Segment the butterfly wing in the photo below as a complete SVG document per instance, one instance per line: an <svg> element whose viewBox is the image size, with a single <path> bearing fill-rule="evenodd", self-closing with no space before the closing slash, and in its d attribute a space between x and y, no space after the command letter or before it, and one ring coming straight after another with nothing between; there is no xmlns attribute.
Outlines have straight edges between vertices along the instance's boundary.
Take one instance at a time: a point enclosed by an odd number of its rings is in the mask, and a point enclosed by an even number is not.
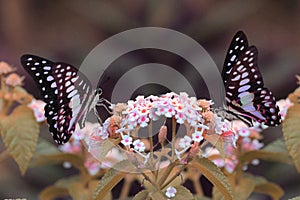
<svg viewBox="0 0 300 200"><path fill-rule="evenodd" d="M230 74L233 67L237 60L239 55L243 52L244 52L247 47L248 49L248 43L247 39L245 35L242 31L238 31L240 32L237 32L232 41L228 50L223 67L222 74L223 79L225 83L227 82L229 74Z"/></svg>
<svg viewBox="0 0 300 200"><path fill-rule="evenodd" d="M276 105L275 99L270 91L264 87L263 79L258 67L257 60L258 53L255 46L248 46L247 38L242 32L238 32L233 39L226 57L223 70L223 79L226 91L226 99L227 105L237 111L237 114L243 116L246 120L251 122L253 120L257 121L266 125L272 126L280 124L281 120L279 113L279 109Z"/></svg>
<svg viewBox="0 0 300 200"><path fill-rule="evenodd" d="M74 132L76 123L79 122L80 127L83 128L86 114L89 110L90 105L93 100L95 96L93 93L91 85L87 78L74 67L70 65L63 63L58 63L53 69L53 74L56 74L55 78L56 80L58 91L58 102L59 106L58 117L58 125L57 129L64 135L59 136L64 140L68 138L66 137Z"/></svg>
<svg viewBox="0 0 300 200"><path fill-rule="evenodd" d="M55 63L40 57L32 55L23 55L21 58L21 62L25 70L30 74L41 93L46 104L45 109L45 115L49 125L49 129L54 139L58 144L62 144L68 141L75 129L76 122L79 122L82 129L84 123L86 114L90 107L91 103L95 98L95 94L92 93L92 87L88 79L73 66L63 63Z"/></svg>
<svg viewBox="0 0 300 200"><path fill-rule="evenodd" d="M23 55L21 58L21 63L25 69L32 78L37 86L41 94L43 99L46 104L44 108L45 110L45 116L49 125L49 129L52 135L54 140L59 140L57 130L57 115L59 106L58 105L58 101L57 96L58 92L55 81L54 77L52 74L52 70L56 64L44 58L32 55Z"/></svg>

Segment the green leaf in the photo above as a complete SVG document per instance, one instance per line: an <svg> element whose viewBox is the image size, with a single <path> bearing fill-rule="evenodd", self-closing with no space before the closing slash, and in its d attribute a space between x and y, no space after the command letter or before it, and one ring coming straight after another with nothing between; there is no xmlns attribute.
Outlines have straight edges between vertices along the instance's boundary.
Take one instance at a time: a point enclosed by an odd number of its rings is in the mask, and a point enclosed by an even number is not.
<svg viewBox="0 0 300 200"><path fill-rule="evenodd" d="M300 200L300 196L296 197L293 198L288 200Z"/></svg>
<svg viewBox="0 0 300 200"><path fill-rule="evenodd" d="M276 199L275 200L279 199L283 196L284 192L281 187L274 183L270 182L263 177L259 176L254 176L250 174L245 174L245 177L249 178L247 179L252 179L253 182L255 187L254 189L254 193L255 192L266 194L272 197L272 199Z"/></svg>
<svg viewBox="0 0 300 200"><path fill-rule="evenodd" d="M238 199L247 199L254 190L255 186L254 181L248 178L247 178L243 177L245 178L240 179L236 185L235 189L235 198Z"/></svg>
<svg viewBox="0 0 300 200"><path fill-rule="evenodd" d="M33 159L30 166L33 167L37 166L53 164L57 164L65 162L69 162L75 167L83 173L86 174L88 173L87 170L84 165L84 158L78 155L69 153L59 153L55 154L43 154L36 156L34 160Z"/></svg>
<svg viewBox="0 0 300 200"><path fill-rule="evenodd" d="M217 166L212 162L206 158L196 158L191 162L191 166L194 167L202 173L215 187L219 190L226 200L229 199L233 199L233 195L231 186L230 185L229 181L227 178Z"/></svg>
<svg viewBox="0 0 300 200"><path fill-rule="evenodd" d="M177 191L175 197L172 198L172 200L183 200L181 199L189 200L193 200L194 198L193 194L186 188L183 186L177 186L175 187Z"/></svg>
<svg viewBox="0 0 300 200"><path fill-rule="evenodd" d="M126 160L124 160L114 165L101 179L98 185L95 190L93 199L101 200L102 198L106 196L108 192L112 190L116 184L117 184L125 177L128 172L127 168L128 169L132 169L133 167L130 161ZM115 169L124 169L124 171L120 171Z"/></svg>
<svg viewBox="0 0 300 200"><path fill-rule="evenodd" d="M92 155L96 157L98 161L103 161L109 152L115 147L116 147L116 141L115 141L111 139L107 139L100 142L95 142L91 144L90 143L91 149L91 151ZM119 141L118 142L119 144Z"/></svg>
<svg viewBox="0 0 300 200"><path fill-rule="evenodd" d="M195 195L194 198L196 200L211 200L211 198L203 196L197 195Z"/></svg>
<svg viewBox="0 0 300 200"><path fill-rule="evenodd" d="M287 148L289 153L292 158L295 165L299 173L300 173L300 122L300 104L294 104L294 106L290 107L287 113L287 115L283 123L283 133L286 145Z"/></svg>
<svg viewBox="0 0 300 200"><path fill-rule="evenodd" d="M34 117L32 110L26 106L18 106L9 116L1 118L0 123L1 133L4 142L10 154L18 164L20 171L23 176L29 164L29 162L33 155L34 154L38 138L39 130L39 126Z"/></svg>
<svg viewBox="0 0 300 200"><path fill-rule="evenodd" d="M33 160L37 158L37 157L43 155L41 156L55 154L59 154L60 152L57 147L58 146L56 146L44 139L40 138L39 138L36 148L35 153L32 159Z"/></svg>
<svg viewBox="0 0 300 200"><path fill-rule="evenodd" d="M224 144L222 138L221 139L220 135L216 134L213 134L209 135L209 134L205 136L205 140L206 140L212 144L220 153L220 156L223 158L225 158Z"/></svg>
<svg viewBox="0 0 300 200"><path fill-rule="evenodd" d="M148 193L149 194L147 190L144 190L140 191L140 192L136 194L132 200L144 200L148 197Z"/></svg>
<svg viewBox="0 0 300 200"><path fill-rule="evenodd" d="M39 199L44 200L52 200L58 197L66 196L69 195L68 191L67 189L55 186L50 186L46 188L39 194Z"/></svg>

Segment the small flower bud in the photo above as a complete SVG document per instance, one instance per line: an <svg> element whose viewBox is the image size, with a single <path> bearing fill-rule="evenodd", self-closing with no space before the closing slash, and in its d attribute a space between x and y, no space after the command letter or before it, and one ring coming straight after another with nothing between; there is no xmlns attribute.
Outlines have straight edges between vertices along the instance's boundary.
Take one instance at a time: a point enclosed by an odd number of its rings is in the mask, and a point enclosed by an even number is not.
<svg viewBox="0 0 300 200"><path fill-rule="evenodd" d="M164 126L161 126L158 136L159 143L162 143L160 144L164 143L165 140L167 135L167 126L163 125Z"/></svg>
<svg viewBox="0 0 300 200"><path fill-rule="evenodd" d="M121 115L123 111L125 111L127 107L128 106L124 103L117 103L117 104L113 106L113 113L116 115Z"/></svg>
<svg viewBox="0 0 300 200"><path fill-rule="evenodd" d="M198 100L198 105L204 109L202 110L209 110L211 105L211 101L206 101L208 100L200 99L202 100Z"/></svg>
<svg viewBox="0 0 300 200"><path fill-rule="evenodd" d="M22 80L23 82L24 77L20 77L20 76L14 73L12 74L11 74L6 78L5 83L8 85L14 87L23 85L22 84Z"/></svg>
<svg viewBox="0 0 300 200"><path fill-rule="evenodd" d="M210 111L207 111L202 114L203 118L206 122L212 122L214 118L214 113Z"/></svg>
<svg viewBox="0 0 300 200"><path fill-rule="evenodd" d="M0 75L5 74L7 74L13 71L12 67L7 63L5 62L0 62Z"/></svg>

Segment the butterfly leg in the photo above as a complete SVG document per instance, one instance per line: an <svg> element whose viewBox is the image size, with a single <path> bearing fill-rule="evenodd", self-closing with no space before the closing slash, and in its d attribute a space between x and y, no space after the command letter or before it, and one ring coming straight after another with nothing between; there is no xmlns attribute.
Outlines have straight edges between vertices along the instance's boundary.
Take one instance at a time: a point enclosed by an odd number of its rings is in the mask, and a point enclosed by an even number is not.
<svg viewBox="0 0 300 200"><path fill-rule="evenodd" d="M103 125L103 122L99 115L98 111L97 110L95 106L93 109L94 113L97 118L98 121L101 126Z"/></svg>
<svg viewBox="0 0 300 200"><path fill-rule="evenodd" d="M97 103L96 106L103 106L110 115L114 114L113 113L107 106L106 104L108 104L110 107L111 104L112 103L107 100L103 98L100 98Z"/></svg>

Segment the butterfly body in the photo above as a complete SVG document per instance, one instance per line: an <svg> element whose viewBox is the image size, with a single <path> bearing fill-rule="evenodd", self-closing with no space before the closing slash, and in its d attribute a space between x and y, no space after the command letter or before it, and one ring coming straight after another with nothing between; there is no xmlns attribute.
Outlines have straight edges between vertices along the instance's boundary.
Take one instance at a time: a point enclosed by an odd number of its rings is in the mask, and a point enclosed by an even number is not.
<svg viewBox="0 0 300 200"><path fill-rule="evenodd" d="M259 122L269 126L275 126L281 123L281 119L279 113L279 109L276 105L276 101L271 92L264 86L263 79L258 67L257 58L258 53L255 46L249 46L245 34L240 30L234 37L231 43L225 59L222 74L226 95L226 102L225 109L231 114L244 121L249 125L252 125L253 121Z"/></svg>
<svg viewBox="0 0 300 200"><path fill-rule="evenodd" d="M68 141L75 129L77 122L81 128L83 128L86 116L91 109L95 109L96 101L97 103L102 90L93 91L91 84L85 76L74 67L65 63L56 63L40 57L32 55L23 55L21 58L21 62L25 70L30 74L38 88L46 104L45 107L45 115L49 128L54 140L59 144L62 144Z"/></svg>

